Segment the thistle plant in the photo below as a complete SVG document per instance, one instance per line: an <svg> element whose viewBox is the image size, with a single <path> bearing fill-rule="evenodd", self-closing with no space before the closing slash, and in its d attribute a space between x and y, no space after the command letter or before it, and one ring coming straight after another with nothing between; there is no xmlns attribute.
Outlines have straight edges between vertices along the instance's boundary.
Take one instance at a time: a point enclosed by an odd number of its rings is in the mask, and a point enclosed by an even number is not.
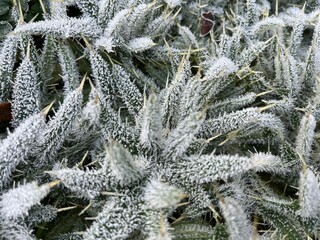
<svg viewBox="0 0 320 240"><path fill-rule="evenodd" d="M1 133L0 148L0 239L240 239L302 239L319 237L320 220L319 205L319 151L317 122L320 115L319 55L320 49L320 1L289 1L285 3L264 0L230 1L173 1L121 0L40 1L38 12L41 17L30 17L33 1L21 0L8 3L0 15L7 19L0 22L0 103L11 102L12 119L7 130ZM200 37L201 17L202 12L211 12L214 16L214 24L208 34Z"/></svg>

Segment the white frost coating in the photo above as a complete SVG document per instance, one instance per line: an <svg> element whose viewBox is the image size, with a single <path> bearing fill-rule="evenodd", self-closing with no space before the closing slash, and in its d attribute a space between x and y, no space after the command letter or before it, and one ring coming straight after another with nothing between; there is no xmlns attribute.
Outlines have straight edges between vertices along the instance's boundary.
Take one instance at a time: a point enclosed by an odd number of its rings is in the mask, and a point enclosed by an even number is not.
<svg viewBox="0 0 320 240"><path fill-rule="evenodd" d="M180 175L184 178L188 179L192 182L199 183L209 183L215 181L219 179L227 180L232 177L242 174L251 169L258 171L267 170L276 168L280 162L279 158L273 155L269 154L259 153L260 154L255 154L250 157L247 157L235 155L193 155L187 158L179 163L180 166L178 171Z"/></svg>
<svg viewBox="0 0 320 240"><path fill-rule="evenodd" d="M319 184L315 174L309 169L304 170L300 174L299 192L300 208L300 213L302 217L307 218L315 218L319 216L320 212L320 193Z"/></svg>
<svg viewBox="0 0 320 240"><path fill-rule="evenodd" d="M19 38L15 36L8 36L3 42L1 46L0 55L0 74L1 78L0 85L0 101L6 101L8 96L10 95L10 87L12 79L12 75L15 61L15 58L17 50L17 43Z"/></svg>
<svg viewBox="0 0 320 240"><path fill-rule="evenodd" d="M107 164L110 164L110 168L112 172L112 175L124 185L131 183L141 178L143 174L142 169L140 169L140 167L135 161L133 157L127 149L125 148L119 143L113 140L106 150L107 152L105 158Z"/></svg>
<svg viewBox="0 0 320 240"><path fill-rule="evenodd" d="M230 239L235 240L244 240L244 239L248 240L252 239L251 232L251 228L249 224L249 222L243 210L239 204L238 202L231 198L225 198L221 200L220 199L219 204L222 210L223 215L226 221L230 235Z"/></svg>
<svg viewBox="0 0 320 240"><path fill-rule="evenodd" d="M28 117L39 112L40 110L40 89L38 83L36 71L35 67L33 63L30 59L26 58L22 62L18 69L16 77L13 88L13 101L12 110L13 120L14 126L17 126L24 120Z"/></svg>
<svg viewBox="0 0 320 240"><path fill-rule="evenodd" d="M40 204L40 201L48 194L50 190L50 186L48 184L40 186L35 182L32 182L27 184L11 190L6 193L2 195L0 203L0 215L6 219L15 219L27 213L27 212L32 206L36 204Z"/></svg>
<svg viewBox="0 0 320 240"><path fill-rule="evenodd" d="M194 141L196 133L198 132L200 127L204 120L205 116L205 114L201 112L194 112L191 114L182 121L181 121L177 127L177 128L170 132L166 141L165 142L164 156L170 156L174 158L182 156L193 141Z"/></svg>
<svg viewBox="0 0 320 240"><path fill-rule="evenodd" d="M180 6L182 1L180 0L164 0L164 2L166 2L170 8L174 8L175 7Z"/></svg>
<svg viewBox="0 0 320 240"><path fill-rule="evenodd" d="M105 48L103 49L107 52L113 52L112 48L115 46L113 40L113 38L111 37L102 37L100 38L95 41L95 45L96 47L100 47Z"/></svg>
<svg viewBox="0 0 320 240"><path fill-rule="evenodd" d="M155 209L167 208L173 206L175 206L179 201L185 197L185 194L179 189L166 183L164 183L158 180L154 179L150 181L146 187L145 194L144 198L148 204L146 205L149 207Z"/></svg>
<svg viewBox="0 0 320 240"><path fill-rule="evenodd" d="M316 125L316 121L314 116L310 113L308 113L303 116L301 120L300 125L299 131L296 140L296 151L305 159L303 160L308 160L309 157L312 149L312 145L314 136L314 132Z"/></svg>
<svg viewBox="0 0 320 240"><path fill-rule="evenodd" d="M229 59L225 57L220 57L222 58L217 59L217 61L210 67L206 73L206 78L207 80L211 80L216 78L220 78L228 75L236 71L237 71L238 67L236 66L234 62Z"/></svg>
<svg viewBox="0 0 320 240"><path fill-rule="evenodd" d="M141 127L140 142L145 146L150 149L154 147L160 146L162 142L162 131L161 112L160 105L156 94L152 93L149 98L145 108L144 110L142 122Z"/></svg>
<svg viewBox="0 0 320 240"><path fill-rule="evenodd" d="M0 149L0 189L7 183L10 178L11 173L18 164L25 159L29 152L34 147L34 143L41 130L45 127L45 120L43 114L37 114L32 116L27 119L11 134L5 139L1 142Z"/></svg>
<svg viewBox="0 0 320 240"><path fill-rule="evenodd" d="M281 164L281 159L278 157L270 154L262 153L257 153L252 156L252 164L255 170L258 171L262 171L275 168L274 171L276 171L279 166L280 168Z"/></svg>
<svg viewBox="0 0 320 240"><path fill-rule="evenodd" d="M283 20L279 18L273 17L269 17L265 19L258 22L253 26L251 30L253 34L257 34L261 31L265 31L271 29L273 30L271 31L275 31L275 28L280 28L285 26L285 24Z"/></svg>
<svg viewBox="0 0 320 240"><path fill-rule="evenodd" d="M147 37L139 37L141 38L136 38L129 41L128 46L128 47L131 51L135 52L135 53L144 51L156 45L152 40L151 38Z"/></svg>
<svg viewBox="0 0 320 240"><path fill-rule="evenodd" d="M20 25L15 29L14 34L31 35L29 34L42 35L46 35L51 34L57 37L63 38L63 39L71 37L80 37L84 36L91 37L96 37L100 35L102 30L98 25L94 24L95 23L94 19L88 18L70 18L68 19L50 20L34 22L26 24Z"/></svg>
<svg viewBox="0 0 320 240"><path fill-rule="evenodd" d="M180 28L179 26L179 33L187 44L193 44L194 46L198 46L198 43L195 36L190 30L189 28L185 26L181 26Z"/></svg>
<svg viewBox="0 0 320 240"><path fill-rule="evenodd" d="M109 37L110 37L115 30L121 25L123 21L129 13L131 11L128 9L124 9L120 11L119 11L108 24L105 30L104 31L104 36Z"/></svg>

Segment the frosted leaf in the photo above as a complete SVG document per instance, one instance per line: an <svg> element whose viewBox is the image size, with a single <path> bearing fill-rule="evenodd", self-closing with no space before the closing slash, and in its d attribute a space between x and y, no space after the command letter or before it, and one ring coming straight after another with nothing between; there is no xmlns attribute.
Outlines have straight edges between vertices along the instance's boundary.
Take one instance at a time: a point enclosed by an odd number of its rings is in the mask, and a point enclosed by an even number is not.
<svg viewBox="0 0 320 240"><path fill-rule="evenodd" d="M259 54L268 46L268 42L258 42L250 44L250 46L245 49L238 55L236 59L237 59L236 62L239 67L244 67L249 65L258 55Z"/></svg>
<svg viewBox="0 0 320 240"><path fill-rule="evenodd" d="M100 1L92 0L77 0L77 4L85 16L97 18L98 16L98 8L99 10L98 2Z"/></svg>
<svg viewBox="0 0 320 240"><path fill-rule="evenodd" d="M14 125L17 126L24 120L28 117L39 112L40 110L40 89L38 83L36 71L35 67L33 63L29 58L25 58L22 62L18 69L13 89L13 97L12 112Z"/></svg>
<svg viewBox="0 0 320 240"><path fill-rule="evenodd" d="M163 211L159 210L147 209L146 211L145 209L144 219L143 219L145 223L144 229L144 233L145 231L147 236L146 240L172 240L170 224L168 222L168 214Z"/></svg>
<svg viewBox="0 0 320 240"><path fill-rule="evenodd" d="M312 113L306 113L302 118L300 124L299 131L296 140L296 151L302 156L305 161L309 161L309 158L311 153L314 136L314 133L316 125L316 120Z"/></svg>
<svg viewBox="0 0 320 240"><path fill-rule="evenodd" d="M147 37L139 37L141 38L136 38L129 41L128 46L128 48L132 51L136 53L145 51L146 50L156 45L152 40L151 38Z"/></svg>
<svg viewBox="0 0 320 240"><path fill-rule="evenodd" d="M241 240L248 239L248 240L252 239L251 232L251 227L244 211L241 207L237 201L231 198L224 198L219 201L219 204L222 210L223 215L226 221L230 235L230 239L235 240Z"/></svg>
<svg viewBox="0 0 320 240"><path fill-rule="evenodd" d="M1 240L36 240L36 237L32 234L32 230L27 227L25 223L21 223L21 221L11 220L7 220L5 221L1 220L0 227L0 232Z"/></svg>
<svg viewBox="0 0 320 240"><path fill-rule="evenodd" d="M300 175L299 190L299 198L300 206L301 210L299 211L302 217L307 218L316 218L320 216L320 212L319 208L320 204L320 191L319 184L317 178L313 172L309 169L306 169L301 171Z"/></svg>
<svg viewBox="0 0 320 240"><path fill-rule="evenodd" d="M114 85L115 85L120 96L127 107L130 113L134 116L138 113L142 106L142 95L136 85L131 81L130 76L126 70L120 66L118 65L114 65L113 72L113 79Z"/></svg>
<svg viewBox="0 0 320 240"><path fill-rule="evenodd" d="M50 205L34 205L29 211L29 212L28 216L26 220L30 226L31 223L33 226L40 223L45 222L49 222L53 220L57 217L57 211L58 209Z"/></svg>
<svg viewBox="0 0 320 240"><path fill-rule="evenodd" d="M236 129L239 129L245 126L258 120L260 114L258 110L258 108L249 108L241 110L231 113L228 114L224 113L221 117L206 120L199 130L199 135L202 137L212 137L218 134L223 134Z"/></svg>
<svg viewBox="0 0 320 240"><path fill-rule="evenodd" d="M110 37L115 34L114 33L114 32L120 29L130 11L129 9L124 9L120 11L109 21L109 22L107 26L104 31L104 36L106 37Z"/></svg>
<svg viewBox="0 0 320 240"><path fill-rule="evenodd" d="M215 136L219 134L224 134L234 130L241 129L246 129L246 135L251 131L260 131L261 127L269 129L278 134L283 134L285 130L284 126L281 120L273 114L267 113L260 113L258 108L247 108L231 113L225 113L217 118L213 118L206 120L199 130L199 136L203 138L209 138Z"/></svg>
<svg viewBox="0 0 320 240"><path fill-rule="evenodd" d="M111 174L110 169L89 170L85 171L78 169L70 169L66 168L48 172L53 176L61 180L63 184L73 192L77 194L80 197L84 197L90 199L92 199L99 195L101 191L112 191L116 182L115 178Z"/></svg>
<svg viewBox="0 0 320 240"><path fill-rule="evenodd" d="M166 33L174 23L174 19L172 15L167 16L164 12L163 14L159 16L159 17L148 23L148 27L147 25L145 32L145 35L154 36L162 35Z"/></svg>
<svg viewBox="0 0 320 240"><path fill-rule="evenodd" d="M76 59L73 53L68 45L64 44L60 44L58 50L58 54L60 65L62 72L62 77L64 84L64 92L65 96L70 92L74 90L79 86L80 82L80 78L79 71L77 66Z"/></svg>
<svg viewBox="0 0 320 240"><path fill-rule="evenodd" d="M64 39L74 37L80 37L84 36L92 38L97 37L101 34L102 31L99 26L97 26L92 18L67 18L69 19L49 20L41 21L20 25L14 30L13 34L30 35L46 35L50 34L56 37Z"/></svg>
<svg viewBox="0 0 320 240"><path fill-rule="evenodd" d="M231 60L225 57L220 57L222 58L217 59L214 63L207 71L205 75L205 78L210 81L210 80L223 77L235 72L238 68Z"/></svg>
<svg viewBox="0 0 320 240"><path fill-rule="evenodd" d="M108 140L113 139L117 140L120 143L125 147L136 152L138 144L139 136L134 128L122 122L118 114L111 107L109 102L107 102L106 107L102 110L100 119L103 119L101 123L101 133L104 139Z"/></svg>
<svg viewBox="0 0 320 240"><path fill-rule="evenodd" d="M144 198L147 202L147 206L153 209L169 208L170 207L174 206L182 200L186 195L179 189L166 183L164 183L158 180L154 179L147 184L145 191Z"/></svg>
<svg viewBox="0 0 320 240"><path fill-rule="evenodd" d="M191 32L189 28L185 26L181 26L180 28L179 26L179 33L182 37L184 41L187 45L191 45L192 43L196 48L198 45L198 43L194 34Z"/></svg>
<svg viewBox="0 0 320 240"><path fill-rule="evenodd" d="M43 185L39 186L35 181L30 183L26 184L10 190L1 196L0 205L0 215L6 219L15 219L22 216L26 214L31 207L36 204L40 204L40 201L49 193L50 189L50 185L48 184Z"/></svg>
<svg viewBox="0 0 320 240"><path fill-rule="evenodd" d="M262 171L271 169L273 172L276 168L281 166L281 162L279 158L270 154L257 153L259 154L254 154L250 157L244 157L236 155L203 155L199 156L195 155L192 155L179 162L177 171L182 178L186 178L193 182L202 184L212 182L216 180L221 179L226 181L232 177L242 174L251 169L258 171Z"/></svg>
<svg viewBox="0 0 320 240"><path fill-rule="evenodd" d="M3 101L7 101L10 95L11 87L12 76L16 55L18 42L19 38L15 36L10 36L5 39L5 40L2 45L0 53L0 80L1 78L0 85L0 102Z"/></svg>
<svg viewBox="0 0 320 240"><path fill-rule="evenodd" d="M305 29L305 24L301 21L297 21L293 27L292 33L291 36L290 45L289 49L292 56L297 57L297 53L302 42L303 38L303 33Z"/></svg>
<svg viewBox="0 0 320 240"><path fill-rule="evenodd" d="M166 2L170 8L174 8L181 5L182 1L180 0L164 0L164 2Z"/></svg>
<svg viewBox="0 0 320 240"><path fill-rule="evenodd" d="M158 147L162 145L162 129L161 114L160 105L156 94L152 93L149 97L149 98L144 110L142 123L141 126L140 142L145 146L150 149Z"/></svg>
<svg viewBox="0 0 320 240"><path fill-rule="evenodd" d="M173 158L176 158L182 156L186 151L195 138L195 134L197 133L205 117L205 114L201 112L195 112L191 114L188 117L181 121L177 127L177 128L170 132L165 144L164 153L163 151L164 156L169 156Z"/></svg>
<svg viewBox="0 0 320 240"><path fill-rule="evenodd" d="M208 111L208 115L212 117L212 118L219 114L221 114L225 112L231 112L239 109L254 102L258 95L252 92L250 92L243 95L225 99L220 101L214 102L210 107Z"/></svg>
<svg viewBox="0 0 320 240"><path fill-rule="evenodd" d="M149 17L152 11L154 10L153 3L147 4L143 3L133 8L133 9L127 19L125 31L123 31L126 39L131 39L129 38L137 37L143 35L143 31L146 24L149 20Z"/></svg>
<svg viewBox="0 0 320 240"><path fill-rule="evenodd" d="M99 25L105 28L111 18L112 19L114 12L117 10L116 7L118 4L118 2L107 0L102 0L100 1L99 2L99 7L97 20Z"/></svg>
<svg viewBox="0 0 320 240"><path fill-rule="evenodd" d="M115 45L112 37L106 36L108 37L102 37L96 40L95 42L95 46L99 47L98 48L102 47L106 52L113 52L113 48Z"/></svg>
<svg viewBox="0 0 320 240"><path fill-rule="evenodd" d="M93 97L86 104L82 110L81 114L77 119L74 125L73 134L75 135L75 139L79 140L82 139L82 140L86 139L88 133L92 133L98 130L98 128L100 124L99 120L101 112L101 104L99 99L99 95L96 90L96 89L89 94L96 94L92 96L89 97Z"/></svg>
<svg viewBox="0 0 320 240"><path fill-rule="evenodd" d="M40 77L43 82L46 83L52 78L52 74L54 70L54 67L56 55L56 42L53 36L47 35L45 39L43 50L41 57L40 64Z"/></svg>
<svg viewBox="0 0 320 240"><path fill-rule="evenodd" d="M65 2L61 2L51 1L50 0L49 5L51 15L51 19L64 19L68 18L67 13L67 4L65 0Z"/></svg>
<svg viewBox="0 0 320 240"><path fill-rule="evenodd" d="M257 154L253 154L251 158L252 162L253 169L258 172L259 171L266 171L275 172L279 171L282 165L283 165L281 159L277 156L271 154L263 153L255 153Z"/></svg>
<svg viewBox="0 0 320 240"><path fill-rule="evenodd" d="M76 118L80 112L81 108L83 95L82 94L81 89L78 88L68 94L63 103L58 110L53 118L48 122L47 126L40 137L39 142L39 146L37 160L34 162L39 166L53 161L58 151L61 147L65 139L71 132L73 126L75 122Z"/></svg>
<svg viewBox="0 0 320 240"><path fill-rule="evenodd" d="M142 223L141 210L141 206L139 202L133 201L136 200L126 196L125 197L113 198L106 202L103 208L99 213L97 217L95 222L90 226L84 234L83 239L90 240L104 240L125 239L136 229L140 228Z"/></svg>
<svg viewBox="0 0 320 240"><path fill-rule="evenodd" d="M201 239L213 239L211 238L214 232L214 228L209 225L209 224L204 223L200 223L194 222L196 223L190 222L186 222L184 223L176 224L173 230L174 239Z"/></svg>
<svg viewBox="0 0 320 240"><path fill-rule="evenodd" d="M246 3L246 20L249 25L251 25L257 22L258 20L259 14L258 3L257 5L256 0L247 0Z"/></svg>
<svg viewBox="0 0 320 240"><path fill-rule="evenodd" d="M0 189L10 180L11 173L20 162L25 161L28 155L34 147L34 144L39 134L45 126L45 120L43 114L37 114L28 118L17 127L14 132L1 142L0 149Z"/></svg>
<svg viewBox="0 0 320 240"><path fill-rule="evenodd" d="M110 164L110 168L113 176L118 180L120 181L122 185L126 185L131 183L140 179L143 175L142 169L140 169L140 167L135 161L133 157L128 150L124 148L121 144L115 141L112 141L107 148L106 159L107 164Z"/></svg>
<svg viewBox="0 0 320 240"><path fill-rule="evenodd" d="M264 19L260 21L258 21L254 26L253 25L251 30L253 34L257 34L262 32L268 30L276 31L276 29L284 27L285 25L284 21L282 19L274 17L269 17Z"/></svg>
<svg viewBox="0 0 320 240"><path fill-rule="evenodd" d="M109 69L109 65L108 64L96 50L93 50L89 52L89 58L91 65L92 69L92 73L94 80L96 89L100 92L102 93L101 100L102 102L106 101L104 99L108 97L109 97L111 89L112 89L112 82L111 73Z"/></svg>
<svg viewBox="0 0 320 240"><path fill-rule="evenodd" d="M175 68L176 75L175 73L174 78L168 87L167 87L161 91L160 96L161 107L162 113L161 112L164 127L169 128L176 125L178 121L177 113L184 114L185 117L189 112L184 110L185 105L180 106L182 108L179 112L179 106L182 102L181 100L182 94L186 84L187 79L191 76L191 71L190 62L186 59L183 58L181 61L179 66L177 70ZM191 94L186 97L188 101Z"/></svg>

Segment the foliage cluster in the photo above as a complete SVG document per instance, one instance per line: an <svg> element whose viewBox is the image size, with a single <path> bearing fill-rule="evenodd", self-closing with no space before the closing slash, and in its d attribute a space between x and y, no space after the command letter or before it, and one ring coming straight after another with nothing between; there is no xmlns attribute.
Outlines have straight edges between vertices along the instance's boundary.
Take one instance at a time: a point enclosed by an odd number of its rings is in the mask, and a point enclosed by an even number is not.
<svg viewBox="0 0 320 240"><path fill-rule="evenodd" d="M8 123L1 121L0 158L0 239L60 239L146 239L150 240L189 239L297 239L316 238L320 236L319 140L320 96L320 1L214 0L195 1L189 0L78 0L50 1L6 0L0 2L0 104L11 102L12 120ZM214 16L214 26L206 36L200 37L201 14L210 11Z"/></svg>

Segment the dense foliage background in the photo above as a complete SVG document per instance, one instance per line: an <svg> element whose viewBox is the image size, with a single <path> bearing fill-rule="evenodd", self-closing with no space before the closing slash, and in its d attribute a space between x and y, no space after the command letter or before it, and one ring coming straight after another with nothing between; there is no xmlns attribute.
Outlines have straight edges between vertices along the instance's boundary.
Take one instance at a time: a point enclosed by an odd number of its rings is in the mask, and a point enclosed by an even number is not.
<svg viewBox="0 0 320 240"><path fill-rule="evenodd" d="M56 0L0 0L0 239L199 239L317 239L320 235L319 140L320 92L320 1L217 0L213 1L147 0Z"/></svg>

